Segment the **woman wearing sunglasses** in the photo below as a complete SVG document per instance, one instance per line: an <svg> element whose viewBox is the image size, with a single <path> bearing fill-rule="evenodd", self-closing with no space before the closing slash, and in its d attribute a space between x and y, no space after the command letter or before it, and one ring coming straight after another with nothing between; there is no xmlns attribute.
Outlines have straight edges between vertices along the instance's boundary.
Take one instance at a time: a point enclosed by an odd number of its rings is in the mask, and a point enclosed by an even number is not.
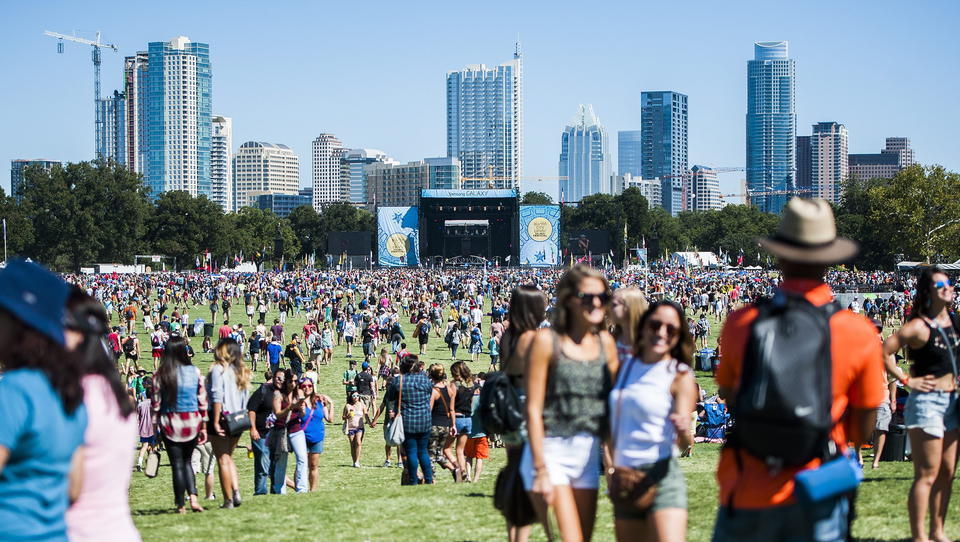
<svg viewBox="0 0 960 542"><path fill-rule="evenodd" d="M635 355L628 358L621 365L617 380L609 398L610 418L610 436L608 445L613 461L607 472L612 478L624 475L616 467L631 469L642 472L655 487L652 502L645 510L614 500L615 525L617 540L660 540L683 541L686 535L687 505L685 481L677 459L678 449L685 450L692 446L691 417L697 398L696 384L690 365L695 344L681 306L671 301L659 301L651 305L638 322L636 329Z"/></svg>
<svg viewBox="0 0 960 542"><path fill-rule="evenodd" d="M562 540L590 540L594 524L600 464L600 439L612 377L617 371L618 363L615 340L604 328L611 297L607 281L599 271L584 265L577 265L565 273L558 282L552 328L540 330L534 339L528 359L526 379L526 417L529 443L524 451L521 466L524 482L541 522L549 531L550 517L554 512Z"/></svg>
<svg viewBox="0 0 960 542"><path fill-rule="evenodd" d="M325 427L324 422L332 422L333 403L330 397L316 392L313 378L305 377L300 380L299 387L304 397L303 428L307 446L309 482L309 488L311 492L315 491L318 483L320 456L324 450Z"/></svg>
<svg viewBox="0 0 960 542"><path fill-rule="evenodd" d="M948 540L944 527L956 464L959 424L956 381L958 360L960 356L960 332L955 315L950 312L955 296L954 287L947 275L939 267L927 267L920 273L909 319L899 331L887 338L884 345L886 371L911 390L905 407L904 416L910 440L914 467L914 478L908 498L908 508L913 539L919 541L933 540L938 542ZM909 356L913 361L909 375L896 365L892 356L904 346L908 348ZM928 508L931 512L928 538L924 530L925 516Z"/></svg>

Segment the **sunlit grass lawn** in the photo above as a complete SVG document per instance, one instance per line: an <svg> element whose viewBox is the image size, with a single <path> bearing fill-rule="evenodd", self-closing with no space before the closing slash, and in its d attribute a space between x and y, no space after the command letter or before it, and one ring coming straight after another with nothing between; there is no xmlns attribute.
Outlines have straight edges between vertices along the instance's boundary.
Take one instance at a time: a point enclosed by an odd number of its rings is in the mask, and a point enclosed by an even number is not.
<svg viewBox="0 0 960 542"><path fill-rule="evenodd" d="M320 367L319 390L332 396L336 404L334 423L327 425L325 452L321 459L319 488L316 493L253 497L253 462L242 447L233 454L239 469L244 502L237 510L219 510L219 501L202 501L209 509L202 514L174 515L171 473L164 455L159 476L153 480L134 472L130 495L133 517L145 541L167 542L181 539L215 541L381 541L404 540L426 541L499 540L505 538L502 518L492 506L493 481L504 462L503 449L493 449L479 484L455 484L447 471L437 471L436 486L400 487L400 468L381 468L384 458L381 426L367 432L360 469L352 468L349 447L337 421L343 401L342 372L348 367L344 346L335 348L333 363ZM855 535L861 540L902 540L910 536L905 503L912 476L911 463L883 463L879 471L868 471L858 499ZM689 491L689 541L709 541L717 504L714 473L720 446L704 443L696 447L692 457L681 459ZM607 499L600 494L595 540L613 541L612 511ZM442 340L431 333L426 362L442 362L449 367L450 355ZM201 337L190 339L196 351L198 365L206 372L213 355L200 353ZM292 316L286 326L287 334L301 331L305 318ZM711 393L717 389L709 373L698 373L699 383ZM410 351L418 351L408 319L402 321ZM197 317L209 319L209 309L200 306L190 308L191 321ZM231 320L248 324L242 306L234 306ZM479 363L471 364L474 372L486 370L490 357L482 355ZM149 351L149 338L137 322L142 349ZM715 346L720 325L713 321L711 346ZM960 537L960 528L950 524L947 532L955 538ZM545 540L541 529L534 529L533 540ZM295 463L291 453L287 474L292 476ZM462 347L458 357L463 361L470 357ZM949 516L956 517L957 507L955 498ZM198 476L197 484L202 496L203 480ZM362 360L359 344L354 357ZM249 437L245 435L240 444L249 445ZM222 314L215 323L217 328L222 322ZM268 314L268 325L275 315ZM258 386L262 375L254 380Z"/></svg>

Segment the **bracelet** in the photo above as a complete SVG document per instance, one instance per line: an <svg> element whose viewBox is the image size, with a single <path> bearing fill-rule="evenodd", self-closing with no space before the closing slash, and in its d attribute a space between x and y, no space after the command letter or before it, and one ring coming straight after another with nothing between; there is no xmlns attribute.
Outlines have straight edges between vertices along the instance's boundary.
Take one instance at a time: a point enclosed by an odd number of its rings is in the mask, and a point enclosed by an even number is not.
<svg viewBox="0 0 960 542"><path fill-rule="evenodd" d="M897 379L902 385L907 386L909 379L910 378L906 375L904 375Z"/></svg>

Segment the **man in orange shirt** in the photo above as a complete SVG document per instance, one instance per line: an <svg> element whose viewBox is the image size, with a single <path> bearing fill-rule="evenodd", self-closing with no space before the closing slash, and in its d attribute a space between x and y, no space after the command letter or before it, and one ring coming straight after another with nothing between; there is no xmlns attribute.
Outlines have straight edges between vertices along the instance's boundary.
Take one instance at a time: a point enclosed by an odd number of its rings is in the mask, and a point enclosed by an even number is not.
<svg viewBox="0 0 960 542"><path fill-rule="evenodd" d="M794 477L799 471L819 467L821 459L814 459L800 467L769 468L765 462L742 448L728 445L722 450L717 473L721 500L712 542L789 541L843 542L848 538L850 503L847 494L811 503L799 502L794 495ZM875 384L882 376L882 352L870 319L842 309L829 318L832 396L831 418L834 424L829 436L842 451L849 441L862 442L872 431L876 407L883 401L882 391ZM827 201L793 198L784 209L778 231L774 237L760 240L762 246L777 257L784 277L780 287L783 295L801 295L815 307L823 307L832 301L833 293L822 280L827 266L850 260L857 252L856 242L838 237L832 211ZM720 339L723 357L716 374L720 392L736 414L736 401L754 322L759 312L756 305L749 305L731 314L724 326ZM816 370L816 360L810 359L810 371Z"/></svg>

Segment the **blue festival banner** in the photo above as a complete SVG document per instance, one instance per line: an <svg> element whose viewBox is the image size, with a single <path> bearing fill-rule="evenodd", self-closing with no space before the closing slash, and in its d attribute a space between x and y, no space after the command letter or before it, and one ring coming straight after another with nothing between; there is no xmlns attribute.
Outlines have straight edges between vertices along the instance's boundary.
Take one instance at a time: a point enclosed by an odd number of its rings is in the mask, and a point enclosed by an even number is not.
<svg viewBox="0 0 960 542"><path fill-rule="evenodd" d="M378 207L378 265L389 267L419 266L419 220L417 207Z"/></svg>
<svg viewBox="0 0 960 542"><path fill-rule="evenodd" d="M544 267L555 266L559 264L560 207L555 205L522 205L519 210L520 222L519 232L520 266L537 267Z"/></svg>

